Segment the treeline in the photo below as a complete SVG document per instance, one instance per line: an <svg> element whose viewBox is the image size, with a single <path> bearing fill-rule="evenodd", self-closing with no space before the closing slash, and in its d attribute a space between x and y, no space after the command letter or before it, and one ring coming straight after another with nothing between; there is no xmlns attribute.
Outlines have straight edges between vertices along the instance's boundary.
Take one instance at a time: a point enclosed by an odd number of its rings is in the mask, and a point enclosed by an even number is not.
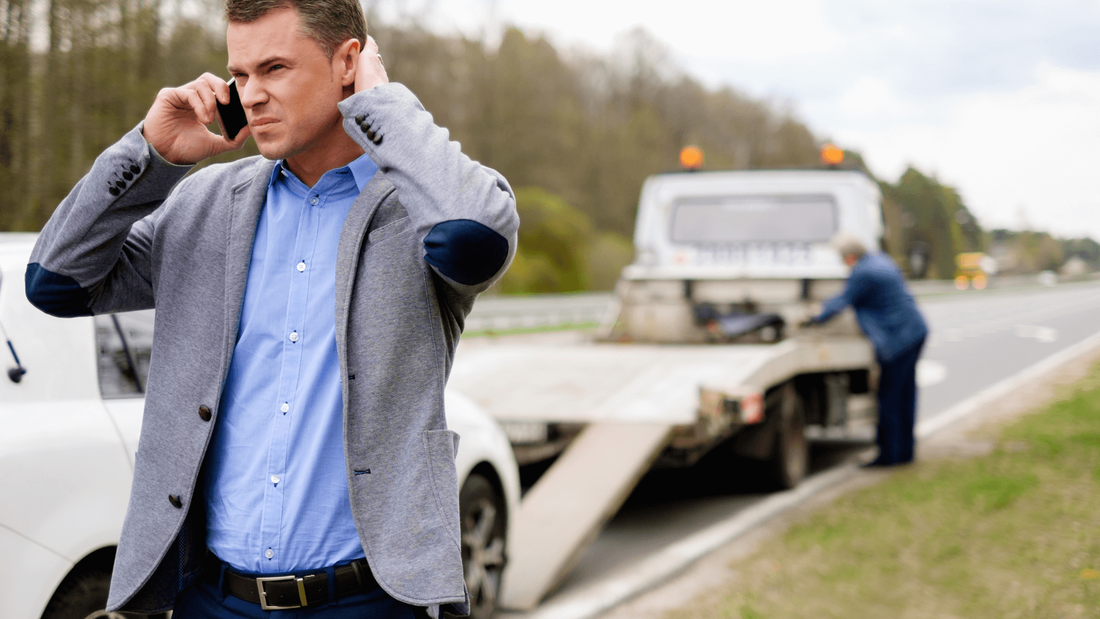
<svg viewBox="0 0 1100 619"><path fill-rule="evenodd" d="M982 252L996 259L999 275L1017 275L1060 270L1069 260L1077 258L1076 270L1100 271L1100 244L1090 238L1064 239L1041 231L984 230L965 204L955 188L945 185L911 167L893 184L878 180L883 196L883 211L885 227L884 247L911 278L950 279L956 274L956 255L965 252ZM858 154L852 153L852 158L862 166Z"/></svg>
<svg viewBox="0 0 1100 619"><path fill-rule="evenodd" d="M727 88L709 89L674 66L665 47L640 29L624 37L612 54L562 53L544 39L509 28L494 49L475 39L440 35L419 27L385 25L368 13L371 34L378 40L391 78L410 87L468 155L502 172L516 188L523 222L519 257L500 287L504 292L546 292L609 288L632 255L631 239L640 184L649 174L676 169L681 146L694 143L705 151L707 170L817 166L820 141L786 110ZM225 39L220 0L0 0L0 184L0 230L38 230L102 150L141 120L159 88L183 84L206 72L227 77ZM928 247L927 277L951 277L955 252L984 247L985 236L955 191L912 169L894 185L883 183L888 250L903 263L912 247ZM253 142L223 160L256 153Z"/></svg>
<svg viewBox="0 0 1100 619"><path fill-rule="evenodd" d="M640 29L626 37L615 53L604 56L560 53L547 40L507 29L498 47L490 50L479 40L439 35L415 26L391 27L372 19L370 30L381 46L391 78L409 86L468 155L502 172L520 192L526 244L504 288L515 291L573 290L608 286L629 258L636 203L642 180L652 173L676 169L680 147L691 142L705 149L710 169L806 166L816 161L817 143L810 131L784 111L730 89L710 90L672 66L666 49ZM203 72L225 75L224 29L217 0L189 3L143 0L0 0L0 25L4 40L0 55L0 181L7 190L0 195L0 230L38 230L97 155L141 119L159 88L186 83ZM539 216L554 211L569 221L568 257L553 237L564 224ZM183 7L200 7L200 19L183 12ZM253 145L231 157L255 153Z"/></svg>

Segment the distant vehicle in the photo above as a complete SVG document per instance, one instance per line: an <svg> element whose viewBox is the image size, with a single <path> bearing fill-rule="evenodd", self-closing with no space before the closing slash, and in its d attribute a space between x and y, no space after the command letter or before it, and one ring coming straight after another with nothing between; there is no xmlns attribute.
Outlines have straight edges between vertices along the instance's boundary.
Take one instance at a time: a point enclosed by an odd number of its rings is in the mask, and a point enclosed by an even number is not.
<svg viewBox="0 0 1100 619"><path fill-rule="evenodd" d="M60 320L38 311L26 300L23 279L35 235L0 233L0 320L6 345L0 352L0 427L0 568L0 616L4 619L78 619L102 617L117 543L127 505L142 416L144 384L148 373L154 315L152 311ZM445 394L448 425L462 436L456 462L460 484L461 543L474 617L488 619L496 607L512 519L516 513L520 495L518 471L508 440L496 422L465 397L451 389Z"/></svg>
<svg viewBox="0 0 1100 619"><path fill-rule="evenodd" d="M955 287L959 290L970 288L977 290L984 290L988 284L988 278L996 272L996 260L982 252L967 252L956 255L956 264Z"/></svg>

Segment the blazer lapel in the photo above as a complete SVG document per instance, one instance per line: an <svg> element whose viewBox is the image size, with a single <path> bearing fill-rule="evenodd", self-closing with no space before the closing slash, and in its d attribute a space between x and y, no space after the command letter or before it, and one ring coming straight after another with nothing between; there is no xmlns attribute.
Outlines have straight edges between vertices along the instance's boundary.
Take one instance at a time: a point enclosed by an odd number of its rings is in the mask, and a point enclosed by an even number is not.
<svg viewBox="0 0 1100 619"><path fill-rule="evenodd" d="M225 342L228 347L226 359L228 364L238 332L243 299L258 221L266 199L268 180L275 165L274 161L264 160L253 178L233 188L230 203L225 272Z"/></svg>
<svg viewBox="0 0 1100 619"><path fill-rule="evenodd" d="M335 324L338 353L342 363L346 364L345 347L347 332L347 321L351 294L359 259L371 220L384 200L395 188L380 172L376 172L352 205L341 231L338 247L335 281Z"/></svg>

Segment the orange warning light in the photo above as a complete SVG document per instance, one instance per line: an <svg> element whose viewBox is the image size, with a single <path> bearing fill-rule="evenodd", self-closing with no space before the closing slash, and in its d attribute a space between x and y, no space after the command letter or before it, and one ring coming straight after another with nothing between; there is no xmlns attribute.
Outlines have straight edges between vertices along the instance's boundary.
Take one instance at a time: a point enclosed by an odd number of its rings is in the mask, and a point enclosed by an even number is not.
<svg viewBox="0 0 1100 619"><path fill-rule="evenodd" d="M704 155L701 149L695 146L687 146L682 149L680 155L680 163L683 168L690 170L697 170L703 165L704 159Z"/></svg>
<svg viewBox="0 0 1100 619"><path fill-rule="evenodd" d="M820 156L823 163L832 166L838 166L844 161L844 151L840 148L833 144L829 143L822 148Z"/></svg>

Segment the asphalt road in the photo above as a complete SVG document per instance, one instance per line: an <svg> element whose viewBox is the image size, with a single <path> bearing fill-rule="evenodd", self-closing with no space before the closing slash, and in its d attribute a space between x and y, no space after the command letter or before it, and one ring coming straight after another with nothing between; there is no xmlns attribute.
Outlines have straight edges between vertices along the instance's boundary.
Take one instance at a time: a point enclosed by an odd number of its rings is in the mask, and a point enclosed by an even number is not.
<svg viewBox="0 0 1100 619"><path fill-rule="evenodd" d="M952 406L1100 331L1100 283L1084 283L1005 290L976 291L920 298L920 304L931 328L917 379L921 383L919 418L929 420ZM735 471L718 468L705 461L698 468L654 472L647 475L579 563L545 602L550 603L592 582L613 577L615 571L638 562L665 547L753 505L768 495L755 480L759 477L750 467ZM848 459L868 445L832 442L815 444L811 451L811 470L822 471Z"/></svg>

